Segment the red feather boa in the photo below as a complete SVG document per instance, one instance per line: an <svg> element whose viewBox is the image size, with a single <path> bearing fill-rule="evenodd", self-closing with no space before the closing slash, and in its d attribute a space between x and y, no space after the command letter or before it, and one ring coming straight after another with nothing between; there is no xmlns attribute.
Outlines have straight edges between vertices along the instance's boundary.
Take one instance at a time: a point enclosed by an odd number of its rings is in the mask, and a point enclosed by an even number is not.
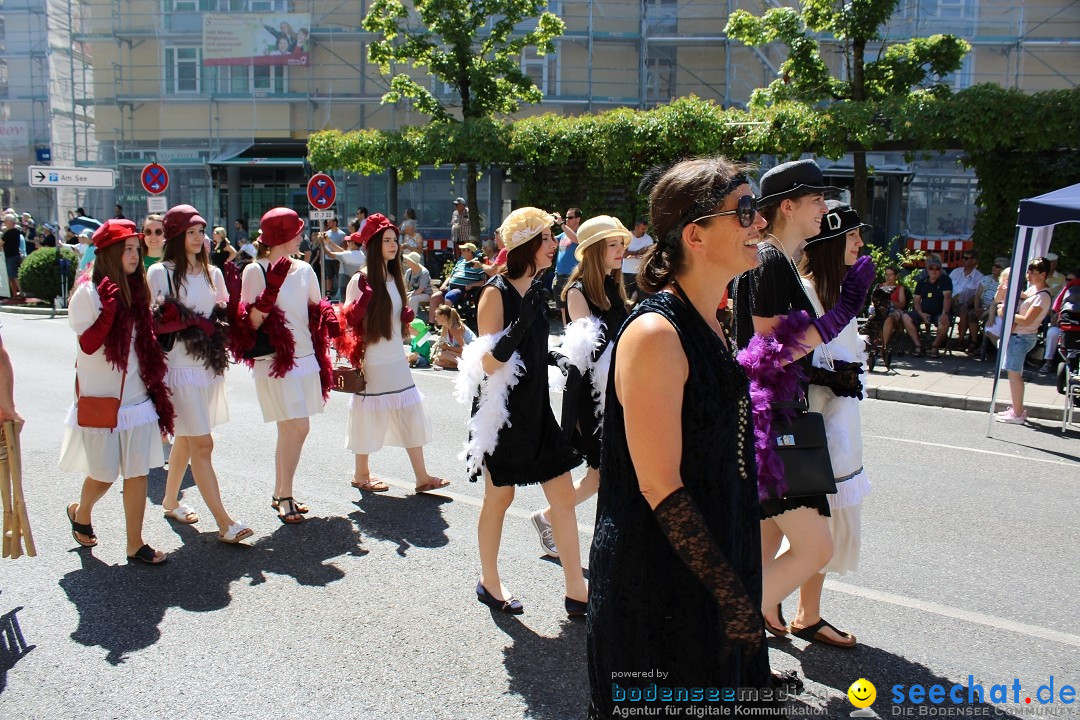
<svg viewBox="0 0 1080 720"><path fill-rule="evenodd" d="M153 330L153 320L146 286L138 272L127 277L132 303L130 308L119 301L115 319L103 346L107 362L120 372L127 372L129 352L133 331L135 335L135 352L139 362L139 375L156 410L160 430L165 433L172 434L175 414L170 391L165 380L167 370L166 355L158 343ZM79 281L87 282L89 276L84 274Z"/></svg>
<svg viewBox="0 0 1080 720"><path fill-rule="evenodd" d="M333 306L324 298L319 304L309 303L308 309L311 338L316 357L319 364L321 388L324 402L328 399L332 384L332 367L329 352L329 337L336 337L339 333L339 328Z"/></svg>
<svg viewBox="0 0 1080 720"><path fill-rule="evenodd" d="M271 345L274 349L269 373L271 377L282 378L295 366L295 340L287 325L283 312L275 305L267 314L260 328L266 331ZM245 353L255 346L257 329L252 324L250 313L255 306L240 302L236 314L236 320L231 326L230 350L236 362L245 364L250 368L254 366L254 359L243 357Z"/></svg>

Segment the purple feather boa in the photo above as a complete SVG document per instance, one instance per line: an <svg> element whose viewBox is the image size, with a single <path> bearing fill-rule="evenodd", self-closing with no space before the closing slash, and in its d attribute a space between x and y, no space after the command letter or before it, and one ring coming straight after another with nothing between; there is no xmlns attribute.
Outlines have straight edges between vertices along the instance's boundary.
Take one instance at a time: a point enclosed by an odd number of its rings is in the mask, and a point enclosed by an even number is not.
<svg viewBox="0 0 1080 720"><path fill-rule="evenodd" d="M746 348L738 353L737 358L750 380L750 394L753 417L758 478L759 500L781 497L787 486L784 476L784 467L776 452L772 428L773 412L790 414L790 410L774 410L774 403L804 398L801 384L807 380L801 365L793 362L796 352L810 349L799 341L811 324L809 315L801 310L792 312L782 318L770 335L754 335Z"/></svg>

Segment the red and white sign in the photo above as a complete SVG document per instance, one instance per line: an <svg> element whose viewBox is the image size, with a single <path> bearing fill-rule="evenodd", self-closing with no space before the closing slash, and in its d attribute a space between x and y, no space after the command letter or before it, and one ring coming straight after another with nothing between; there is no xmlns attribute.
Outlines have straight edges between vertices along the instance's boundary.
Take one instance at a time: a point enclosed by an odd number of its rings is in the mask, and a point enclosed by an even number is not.
<svg viewBox="0 0 1080 720"><path fill-rule="evenodd" d="M145 166L142 170L140 177L141 183L145 191L152 195L156 195L164 193L168 187L169 183L169 175L166 169L158 163L152 163Z"/></svg>
<svg viewBox="0 0 1080 720"><path fill-rule="evenodd" d="M323 173L317 173L311 177L307 185L307 195L310 205L317 210L326 210L333 206L336 199L336 185L331 177Z"/></svg>

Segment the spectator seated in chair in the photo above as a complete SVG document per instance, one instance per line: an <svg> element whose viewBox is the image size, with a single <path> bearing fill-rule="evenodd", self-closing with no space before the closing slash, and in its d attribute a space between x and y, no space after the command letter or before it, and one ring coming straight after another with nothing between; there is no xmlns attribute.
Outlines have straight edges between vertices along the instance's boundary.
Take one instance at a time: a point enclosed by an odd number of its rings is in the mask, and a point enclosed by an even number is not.
<svg viewBox="0 0 1080 720"><path fill-rule="evenodd" d="M435 325L435 311L444 301L450 291L455 290L465 291L471 289L479 289L485 284L490 274L495 272L497 266L484 264L481 258L477 258L477 247L471 243L465 243L459 246L461 256L455 264L450 274L443 282L436 292L432 292L429 303L429 324Z"/></svg>
<svg viewBox="0 0 1080 720"><path fill-rule="evenodd" d="M914 292L914 308L902 316L904 328L915 345L915 356L922 357L925 353L917 327L923 325L936 327L937 332L929 353L930 358L939 358L939 350L946 341L952 321L952 284L950 278L943 274L940 260L933 258L927 262L927 278L919 281Z"/></svg>
<svg viewBox="0 0 1080 720"><path fill-rule="evenodd" d="M865 327L864 331L875 348L887 348L894 332L902 323L903 312L906 308L908 299L907 290L899 281L897 267L889 266L884 269L884 280L871 294L870 318Z"/></svg>
<svg viewBox="0 0 1080 720"><path fill-rule="evenodd" d="M951 272L949 280L952 284L954 313L958 318L958 346L970 353L978 350L979 319L976 306L983 289L982 282L984 275L977 269L978 257L974 250L967 250L962 253L962 265ZM964 345L966 337L971 339Z"/></svg>

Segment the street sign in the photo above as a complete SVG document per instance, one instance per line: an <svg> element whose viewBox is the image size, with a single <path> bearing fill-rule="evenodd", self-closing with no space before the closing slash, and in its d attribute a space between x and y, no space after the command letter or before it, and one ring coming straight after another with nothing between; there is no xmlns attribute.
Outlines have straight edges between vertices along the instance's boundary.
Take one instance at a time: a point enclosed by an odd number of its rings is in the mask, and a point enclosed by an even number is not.
<svg viewBox="0 0 1080 720"><path fill-rule="evenodd" d="M323 173L318 173L311 177L307 185L307 194L310 205L316 210L326 210L333 206L336 199L336 186L332 178Z"/></svg>
<svg viewBox="0 0 1080 720"><path fill-rule="evenodd" d="M329 220L335 217L335 211L331 209L332 210L312 210L309 214L309 220L312 222L317 222Z"/></svg>
<svg viewBox="0 0 1080 720"><path fill-rule="evenodd" d="M54 188L59 187L108 188L115 188L115 177L114 170L109 168L89 168L38 166L30 165L28 169L29 175L29 186L34 187Z"/></svg>
<svg viewBox="0 0 1080 720"><path fill-rule="evenodd" d="M169 184L169 175L166 169L158 163L150 163L143 168L140 177L143 188L149 193L153 195L164 193Z"/></svg>
<svg viewBox="0 0 1080 720"><path fill-rule="evenodd" d="M159 214L167 212L168 208L167 198L163 195L154 195L147 198L147 210L148 214L158 213Z"/></svg>

